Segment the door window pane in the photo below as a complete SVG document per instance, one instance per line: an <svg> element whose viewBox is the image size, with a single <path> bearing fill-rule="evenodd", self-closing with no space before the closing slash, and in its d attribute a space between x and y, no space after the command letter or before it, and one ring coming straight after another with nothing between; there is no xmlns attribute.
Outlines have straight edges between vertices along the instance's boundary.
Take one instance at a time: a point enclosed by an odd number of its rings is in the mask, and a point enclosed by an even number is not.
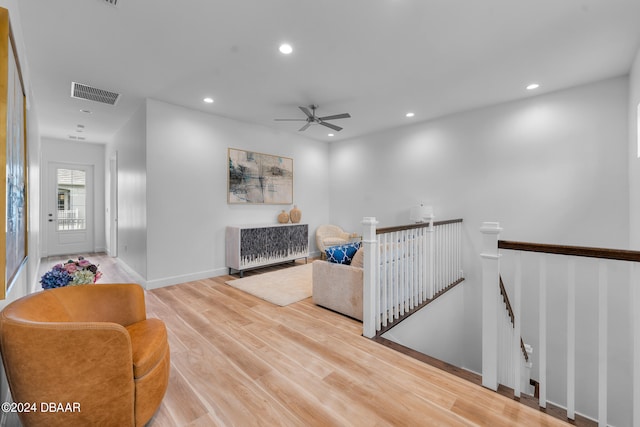
<svg viewBox="0 0 640 427"><path fill-rule="evenodd" d="M84 170L64 169L58 169L57 174L57 228L59 231L68 230L82 230L86 229L86 174Z"/></svg>

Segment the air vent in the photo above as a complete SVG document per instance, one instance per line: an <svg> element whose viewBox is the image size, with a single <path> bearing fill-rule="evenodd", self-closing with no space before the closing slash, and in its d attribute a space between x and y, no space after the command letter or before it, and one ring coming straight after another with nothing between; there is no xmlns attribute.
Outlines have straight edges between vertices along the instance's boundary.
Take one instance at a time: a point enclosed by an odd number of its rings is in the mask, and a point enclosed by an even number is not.
<svg viewBox="0 0 640 427"><path fill-rule="evenodd" d="M82 84L76 82L72 82L71 91L71 97L75 98L88 100L108 104L114 106L119 98L120 94Z"/></svg>

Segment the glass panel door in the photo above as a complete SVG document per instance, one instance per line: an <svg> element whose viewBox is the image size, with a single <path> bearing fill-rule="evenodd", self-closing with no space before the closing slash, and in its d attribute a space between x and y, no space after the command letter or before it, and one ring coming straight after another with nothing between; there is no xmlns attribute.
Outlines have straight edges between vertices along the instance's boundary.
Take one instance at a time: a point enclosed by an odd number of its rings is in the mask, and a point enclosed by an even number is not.
<svg viewBox="0 0 640 427"><path fill-rule="evenodd" d="M86 180L86 172L83 170L69 169L57 169L57 231L70 230L86 230L87 203Z"/></svg>

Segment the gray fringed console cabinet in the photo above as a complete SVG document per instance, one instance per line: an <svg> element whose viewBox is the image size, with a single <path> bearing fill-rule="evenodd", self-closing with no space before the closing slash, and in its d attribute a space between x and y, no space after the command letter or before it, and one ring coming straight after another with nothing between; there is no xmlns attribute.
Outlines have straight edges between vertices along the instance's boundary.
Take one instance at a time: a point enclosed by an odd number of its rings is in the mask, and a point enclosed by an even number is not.
<svg viewBox="0 0 640 427"><path fill-rule="evenodd" d="M308 224L270 224L268 225L250 225L226 226L226 262L230 275L234 269L242 276L243 271L259 267L296 260L302 258L308 258Z"/></svg>

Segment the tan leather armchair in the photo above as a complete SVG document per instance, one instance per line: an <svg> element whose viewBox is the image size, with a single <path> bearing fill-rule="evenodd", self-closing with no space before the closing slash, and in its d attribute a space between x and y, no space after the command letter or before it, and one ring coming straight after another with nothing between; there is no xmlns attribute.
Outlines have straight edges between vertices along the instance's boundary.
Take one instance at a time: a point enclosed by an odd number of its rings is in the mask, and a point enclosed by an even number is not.
<svg viewBox="0 0 640 427"><path fill-rule="evenodd" d="M6 306L0 315L0 348L13 402L34 403L36 411L19 413L23 426L143 426L149 421L161 403L168 384L170 365L170 355L165 324L159 319L147 319L143 288L135 284L94 284L59 288L41 291L19 299ZM46 410L49 403L63 404L66 412Z"/></svg>

